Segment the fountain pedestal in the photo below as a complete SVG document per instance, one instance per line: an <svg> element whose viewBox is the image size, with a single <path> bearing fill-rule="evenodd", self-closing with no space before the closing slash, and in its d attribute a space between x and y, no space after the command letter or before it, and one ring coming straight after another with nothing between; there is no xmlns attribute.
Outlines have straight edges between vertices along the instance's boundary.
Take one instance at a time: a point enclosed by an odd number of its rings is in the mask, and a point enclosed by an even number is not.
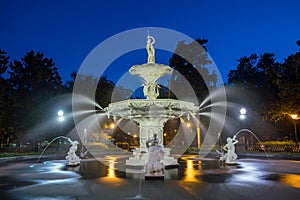
<svg viewBox="0 0 300 200"><path fill-rule="evenodd" d="M163 129L164 125L168 120L178 118L184 114L190 112L194 112L197 108L193 103L172 99L157 99L153 100L143 99L129 99L131 100L126 100L109 104L109 105L105 110L109 116L120 117L131 120L135 121L139 126L139 139L140 147L133 151L133 156L126 160L126 166L139 167L144 167L148 158L148 150L146 146L146 141L152 138L156 133L160 144L163 148ZM174 157L170 156L172 150L168 148L164 148L165 154L163 160L164 166L169 167L178 166L178 162Z"/></svg>

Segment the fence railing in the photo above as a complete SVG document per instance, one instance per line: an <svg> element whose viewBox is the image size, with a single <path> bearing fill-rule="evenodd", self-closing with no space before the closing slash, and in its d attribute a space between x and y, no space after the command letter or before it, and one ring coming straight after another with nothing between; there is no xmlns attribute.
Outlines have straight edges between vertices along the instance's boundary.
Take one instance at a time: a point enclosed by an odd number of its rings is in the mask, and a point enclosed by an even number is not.
<svg viewBox="0 0 300 200"><path fill-rule="evenodd" d="M247 150L245 147L245 145L241 144L237 145L236 146L236 150L246 150L252 152L285 152L296 153L300 153L300 147L295 145L287 144L266 144L268 145L262 144L255 144L247 146Z"/></svg>

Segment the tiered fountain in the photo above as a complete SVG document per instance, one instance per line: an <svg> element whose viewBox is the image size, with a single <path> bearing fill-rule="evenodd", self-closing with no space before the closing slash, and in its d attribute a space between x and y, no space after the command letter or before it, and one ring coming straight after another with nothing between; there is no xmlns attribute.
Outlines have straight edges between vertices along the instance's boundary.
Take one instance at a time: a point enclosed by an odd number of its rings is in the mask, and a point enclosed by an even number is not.
<svg viewBox="0 0 300 200"><path fill-rule="evenodd" d="M104 109L109 117L111 116L115 119L120 118L132 120L139 125L139 139L140 147L134 150L133 156L126 160L126 166L144 167L148 159L148 150L145 143L156 134L159 141L159 145L163 145L163 129L164 125L168 120L178 118L196 112L198 108L192 103L173 99L156 99L159 95L159 86L156 81L163 76L168 75L172 73L172 68L166 65L155 63L155 50L153 46L155 40L152 36L148 36L146 48L148 53L148 62L144 64L132 66L129 71L131 75L135 75L141 77L144 81L143 88L143 92L146 99L132 99L111 103ZM170 148L164 148L165 155L163 158L163 162L165 167L175 166L178 165L177 161L174 157L170 157Z"/></svg>

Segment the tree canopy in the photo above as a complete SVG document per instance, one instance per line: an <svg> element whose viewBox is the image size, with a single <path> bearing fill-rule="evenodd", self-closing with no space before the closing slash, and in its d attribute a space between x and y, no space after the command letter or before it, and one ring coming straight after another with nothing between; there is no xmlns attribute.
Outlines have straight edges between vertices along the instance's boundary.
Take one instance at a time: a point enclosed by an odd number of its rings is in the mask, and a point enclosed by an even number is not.
<svg viewBox="0 0 300 200"><path fill-rule="evenodd" d="M177 90L177 94L193 95L194 94L188 94L187 88L187 84L190 84L198 99L198 102L202 101L208 94L208 87L216 87L217 77L215 72L209 72L205 65L211 64L212 62L209 58L205 45L207 44L208 40L204 39L197 39L189 44L185 44L185 41L179 42L175 51L169 61L170 66L174 69L172 76L169 82L169 87L172 90Z"/></svg>
<svg viewBox="0 0 300 200"><path fill-rule="evenodd" d="M0 89L1 93L0 98L0 142L9 143L18 139L28 132L32 132L38 130L45 132L45 136L49 137L46 132L50 132L53 138L56 134L57 126L52 126L51 122L57 118L56 113L60 104L66 106L71 112L71 95L76 77L82 84L83 90L90 91L90 87L97 88L95 97L95 101L103 107L108 105L113 98L120 99L129 98L132 92L122 87L116 87L114 83L105 77L101 77L99 80L93 76L77 77L78 75L74 72L70 75L70 79L64 84L53 59L46 57L42 52L35 52L32 50L25 54L21 59L10 62L6 52L0 49ZM52 127L42 130L35 127L46 123L51 124ZM74 124L72 122L68 127L73 128ZM1 76L6 72L6 76Z"/></svg>
<svg viewBox="0 0 300 200"><path fill-rule="evenodd" d="M230 71L228 75L228 85L239 90L243 97L239 99L239 103L249 108L259 116L261 117L261 120L275 122L279 122L285 119L291 120L289 115L293 113L299 115L300 111L300 68L300 53L299 51L287 57L283 63L276 62L275 55L271 53L265 53L259 56L257 54L253 54L240 58L236 69ZM287 135L290 131L288 128L284 130L280 129L281 135L283 132ZM286 123L279 126L285 127Z"/></svg>
<svg viewBox="0 0 300 200"><path fill-rule="evenodd" d="M278 89L278 99L274 101L270 110L269 109L269 113L274 121L278 121L285 117L289 117L290 114L300 114L300 57L300 50L294 54L290 55L280 66L275 72L276 76L274 78L274 82Z"/></svg>

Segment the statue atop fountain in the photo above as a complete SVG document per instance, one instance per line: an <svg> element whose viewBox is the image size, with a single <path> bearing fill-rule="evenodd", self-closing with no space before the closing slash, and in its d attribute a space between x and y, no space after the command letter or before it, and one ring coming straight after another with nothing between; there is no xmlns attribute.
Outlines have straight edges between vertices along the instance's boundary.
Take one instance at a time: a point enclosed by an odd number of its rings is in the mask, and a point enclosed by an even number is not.
<svg viewBox="0 0 300 200"><path fill-rule="evenodd" d="M155 63L155 50L153 46L154 42L155 44L155 40L152 36L148 35L147 39L147 43L146 47L148 54L148 63Z"/></svg>
<svg viewBox="0 0 300 200"><path fill-rule="evenodd" d="M233 138L228 137L226 141L227 141L226 145L222 148L227 152L220 158L221 161L225 161L226 164L236 164L236 162L235 162L237 159L237 154L235 152L235 144L239 143L238 142L236 139L236 135L234 135Z"/></svg>
<svg viewBox="0 0 300 200"><path fill-rule="evenodd" d="M159 146L159 141L156 134L155 133L153 139L147 140L146 143L148 149L149 157L148 155L148 160L145 166L145 179L163 179L164 177L164 169L165 167L162 161L164 156L165 156L165 153L162 146L160 144Z"/></svg>
<svg viewBox="0 0 300 200"><path fill-rule="evenodd" d="M67 162L67 166L76 166L80 164L80 159L76 154L76 153L78 146L79 142L75 140L76 141L72 141L69 137L68 140L70 142L71 146L69 149L69 150L66 157Z"/></svg>
<svg viewBox="0 0 300 200"><path fill-rule="evenodd" d="M170 66L155 63L155 49L153 45L155 42L155 38L149 35L147 37L147 43L146 48L148 55L148 59L147 63L140 65L136 65L132 66L129 70L130 74L138 76L142 78L145 82L143 85L144 86L143 91L144 95L147 99L152 100L157 99L158 95L159 97L159 91L158 93L159 86L156 81L162 76L171 74L173 70Z"/></svg>

